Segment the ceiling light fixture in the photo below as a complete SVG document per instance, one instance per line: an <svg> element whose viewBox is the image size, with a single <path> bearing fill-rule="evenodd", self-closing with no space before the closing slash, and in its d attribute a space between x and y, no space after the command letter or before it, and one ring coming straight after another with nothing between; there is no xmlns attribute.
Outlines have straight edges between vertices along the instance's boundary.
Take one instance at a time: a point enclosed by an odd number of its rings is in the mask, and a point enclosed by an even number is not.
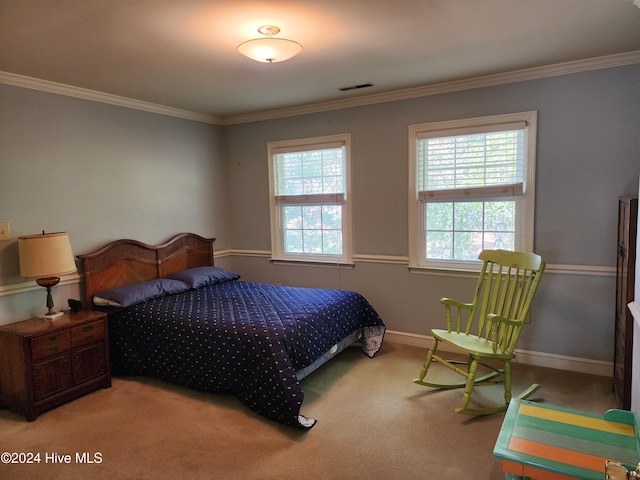
<svg viewBox="0 0 640 480"><path fill-rule="evenodd" d="M272 37L280 32L280 28L276 26L266 25L258 28L258 32L266 37L254 39L241 43L238 47L238 51L242 54L254 60L265 63L274 63L284 61L292 58L302 52L302 46L298 43L291 40Z"/></svg>

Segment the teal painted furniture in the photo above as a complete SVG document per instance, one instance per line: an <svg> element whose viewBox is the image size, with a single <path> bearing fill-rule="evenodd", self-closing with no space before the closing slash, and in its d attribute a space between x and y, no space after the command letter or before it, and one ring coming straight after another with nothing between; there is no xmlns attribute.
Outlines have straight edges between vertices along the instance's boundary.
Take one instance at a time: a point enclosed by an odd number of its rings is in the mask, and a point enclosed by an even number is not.
<svg viewBox="0 0 640 480"><path fill-rule="evenodd" d="M532 402L513 399L509 406L494 448L494 456L502 460L506 479L559 480L579 479L592 480L639 478L635 469L640 460L637 416L633 412L613 409L599 415Z"/></svg>

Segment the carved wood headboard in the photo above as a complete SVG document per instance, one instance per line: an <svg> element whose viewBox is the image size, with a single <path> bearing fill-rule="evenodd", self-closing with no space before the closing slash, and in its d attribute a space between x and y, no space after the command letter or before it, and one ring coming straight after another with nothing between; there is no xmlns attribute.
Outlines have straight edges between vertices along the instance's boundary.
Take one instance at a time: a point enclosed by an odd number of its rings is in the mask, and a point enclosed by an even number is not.
<svg viewBox="0 0 640 480"><path fill-rule="evenodd" d="M82 261L85 277L85 296L86 308L91 308L93 296L97 293L109 289L157 278L162 278L182 270L199 266L214 265L213 243L216 238L205 238L192 233L183 233L175 236L163 244L155 246L145 244L136 240L124 239L113 241L91 253L76 256Z"/></svg>

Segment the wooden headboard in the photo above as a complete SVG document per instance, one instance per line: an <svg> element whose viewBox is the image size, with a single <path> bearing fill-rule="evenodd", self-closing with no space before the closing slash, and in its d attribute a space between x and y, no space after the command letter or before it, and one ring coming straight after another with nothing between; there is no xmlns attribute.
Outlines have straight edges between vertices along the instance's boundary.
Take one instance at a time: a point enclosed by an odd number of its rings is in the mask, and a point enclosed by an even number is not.
<svg viewBox="0 0 640 480"><path fill-rule="evenodd" d="M105 290L157 278L162 278L182 270L199 266L214 265L213 243L216 238L204 238L192 233L183 233L175 236L163 244L155 246L145 244L136 240L126 239L112 241L94 252L76 256L82 261L85 277L85 294L86 308L92 308L92 299L95 294Z"/></svg>

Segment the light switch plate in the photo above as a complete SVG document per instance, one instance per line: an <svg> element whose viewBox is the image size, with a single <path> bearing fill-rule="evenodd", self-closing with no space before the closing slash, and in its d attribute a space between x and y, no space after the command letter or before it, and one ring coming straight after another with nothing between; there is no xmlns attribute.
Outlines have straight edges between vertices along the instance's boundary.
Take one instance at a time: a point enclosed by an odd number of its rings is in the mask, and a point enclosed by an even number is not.
<svg viewBox="0 0 640 480"><path fill-rule="evenodd" d="M8 222L0 222L0 241L5 240L9 240L10 238L10 226Z"/></svg>

